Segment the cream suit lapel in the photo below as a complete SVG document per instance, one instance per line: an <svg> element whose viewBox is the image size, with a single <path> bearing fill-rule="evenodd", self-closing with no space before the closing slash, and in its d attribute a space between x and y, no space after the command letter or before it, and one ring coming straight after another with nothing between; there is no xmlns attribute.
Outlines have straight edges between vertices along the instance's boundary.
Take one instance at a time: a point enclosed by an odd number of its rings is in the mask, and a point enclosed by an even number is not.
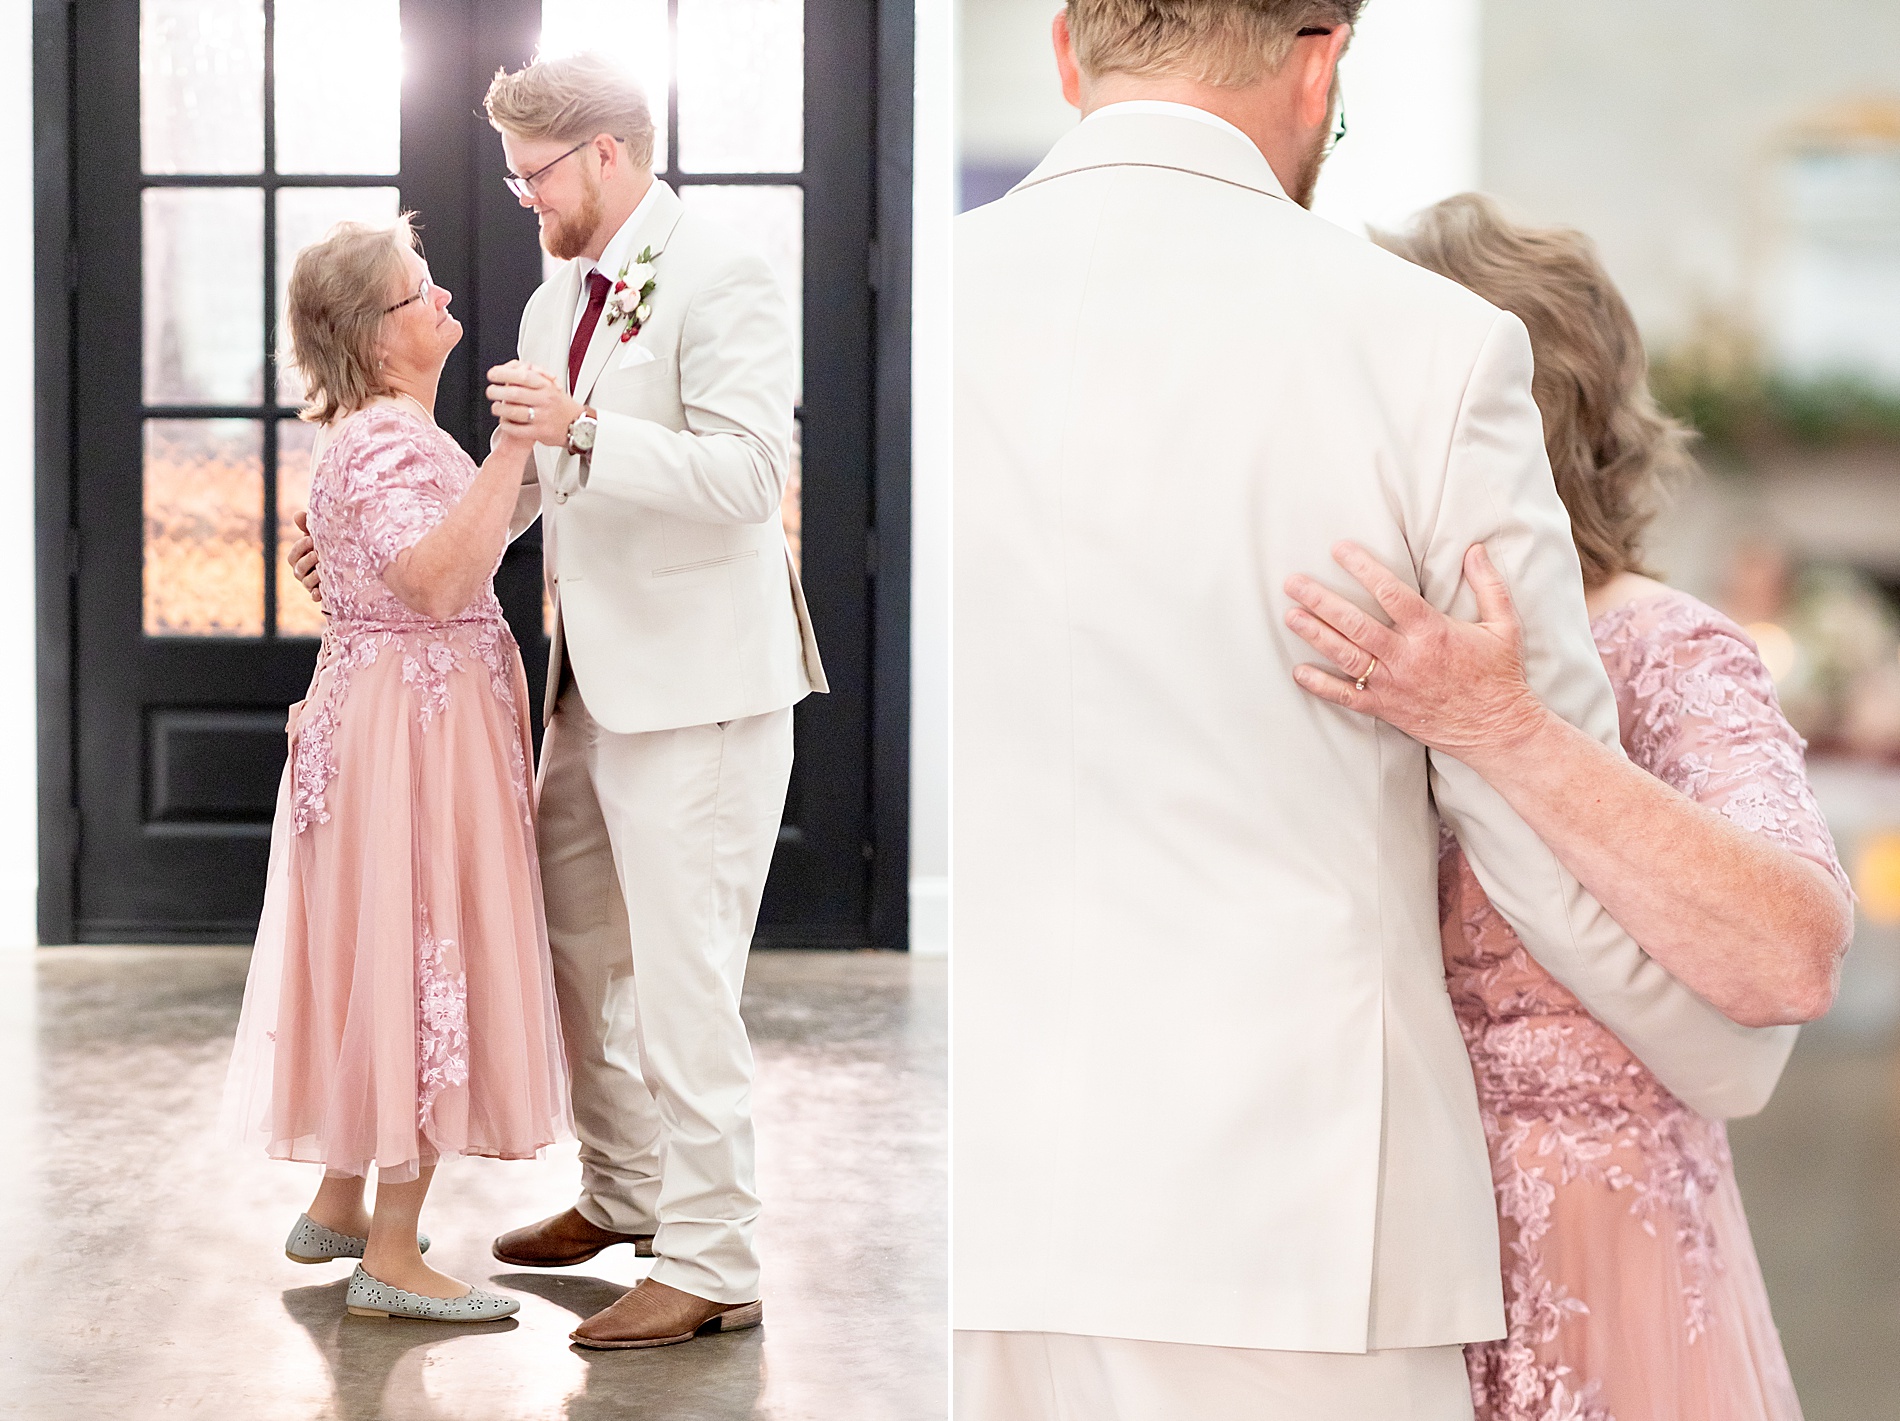
<svg viewBox="0 0 1900 1421"><path fill-rule="evenodd" d="M578 298L580 279L580 262L570 261L561 268L550 284L546 306L547 316L539 322L538 347L534 352L535 363L565 379L567 352L573 331L573 316Z"/></svg>
<svg viewBox="0 0 1900 1421"><path fill-rule="evenodd" d="M652 205L634 232L627 248L627 261L637 259L642 252L650 248L656 260L660 257L683 212L683 204L669 186L656 179ZM622 327L609 323L604 314L596 328L583 361L573 393L582 403L587 403L608 359L621 343ZM665 300L664 279L656 273L655 301Z"/></svg>

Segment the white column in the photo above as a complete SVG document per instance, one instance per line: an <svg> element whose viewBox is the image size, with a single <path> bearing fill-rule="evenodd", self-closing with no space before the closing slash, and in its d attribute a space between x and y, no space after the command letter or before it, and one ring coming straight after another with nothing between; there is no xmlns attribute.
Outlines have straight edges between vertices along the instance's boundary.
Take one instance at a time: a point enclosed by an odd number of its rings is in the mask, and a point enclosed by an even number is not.
<svg viewBox="0 0 1900 1421"><path fill-rule="evenodd" d="M1479 0L1371 0L1340 69L1348 134L1326 165L1317 191L1315 212L1353 230L1400 226L1409 215L1447 196L1475 188L1479 183L1480 53L1481 37Z"/></svg>
<svg viewBox="0 0 1900 1421"><path fill-rule="evenodd" d="M948 951L950 452L950 222L955 188L954 79L955 6L952 0L917 0L916 21L913 229L912 570L910 873L910 947L916 954L941 955Z"/></svg>
<svg viewBox="0 0 1900 1421"><path fill-rule="evenodd" d="M33 383L34 375L34 294L33 209L29 181L24 180L12 202L0 206L0 309L7 317L0 340L0 388L13 393L13 413L0 428L0 568L0 666L7 668L7 692L0 696L0 952L34 946L36 939L37 851L37 711L34 674L36 642ZM0 145L29 167L33 150L32 6L0 5Z"/></svg>

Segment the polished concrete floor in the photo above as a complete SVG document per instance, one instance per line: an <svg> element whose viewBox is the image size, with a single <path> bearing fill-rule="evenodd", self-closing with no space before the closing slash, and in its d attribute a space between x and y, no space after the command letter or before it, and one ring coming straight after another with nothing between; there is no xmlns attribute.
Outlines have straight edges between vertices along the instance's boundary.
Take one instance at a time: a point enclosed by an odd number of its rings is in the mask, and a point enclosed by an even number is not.
<svg viewBox="0 0 1900 1421"><path fill-rule="evenodd" d="M1900 1416L1900 1044L1891 1037L1822 1028L1810 1029L1799 1043L1776 1095L1760 1117L1731 1125L1730 1134L1740 1183L1780 1331L1807 1421L1889 1421Z"/></svg>
<svg viewBox="0 0 1900 1421"><path fill-rule="evenodd" d="M47 1421L213 1417L247 1421L518 1421L650 1418L654 1421L937 1421L945 1415L945 963L882 954L761 952L754 956L745 1005L757 1054L765 1327L653 1352L584 1352L565 1341L576 1320L607 1304L647 1268L619 1247L578 1268L544 1273L508 1269L488 1256L491 1235L571 1203L577 1174L571 1146L543 1162L459 1161L443 1169L424 1220L443 1268L522 1298L517 1319L468 1327L348 1318L342 1305L347 1264L301 1267L282 1256L282 1238L316 1184L314 1169L235 1155L214 1140L218 1095L249 954L224 948L63 948L0 956L0 1417Z"/></svg>

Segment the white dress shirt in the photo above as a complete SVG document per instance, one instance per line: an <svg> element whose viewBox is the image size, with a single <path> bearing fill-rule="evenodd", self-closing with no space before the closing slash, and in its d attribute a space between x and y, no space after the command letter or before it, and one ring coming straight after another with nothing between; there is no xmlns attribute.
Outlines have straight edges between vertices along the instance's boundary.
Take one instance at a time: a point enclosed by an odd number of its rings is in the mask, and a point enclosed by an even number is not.
<svg viewBox="0 0 1900 1421"><path fill-rule="evenodd" d="M588 304L588 275L598 270L612 283L636 253L630 251L635 233L653 205L661 184L656 178L651 184L639 203L607 244L598 261L586 262L581 273L577 301L570 328L570 336L579 330Z"/></svg>

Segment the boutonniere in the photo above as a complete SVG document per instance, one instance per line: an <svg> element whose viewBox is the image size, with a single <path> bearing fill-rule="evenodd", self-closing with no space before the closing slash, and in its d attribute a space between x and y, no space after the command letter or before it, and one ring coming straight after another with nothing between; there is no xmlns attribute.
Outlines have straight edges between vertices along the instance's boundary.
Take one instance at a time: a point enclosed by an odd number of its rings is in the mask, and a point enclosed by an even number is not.
<svg viewBox="0 0 1900 1421"><path fill-rule="evenodd" d="M608 296L605 311L608 320L623 325L619 340L624 343L636 336L650 316L650 298L656 287L652 250L650 245L623 267Z"/></svg>

